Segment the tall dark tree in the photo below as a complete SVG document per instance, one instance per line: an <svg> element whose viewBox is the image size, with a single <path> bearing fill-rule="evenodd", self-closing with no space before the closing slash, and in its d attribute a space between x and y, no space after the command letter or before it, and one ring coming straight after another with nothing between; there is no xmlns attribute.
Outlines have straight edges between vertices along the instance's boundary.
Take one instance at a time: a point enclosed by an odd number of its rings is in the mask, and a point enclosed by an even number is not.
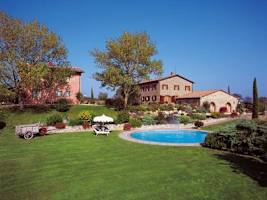
<svg viewBox="0 0 267 200"><path fill-rule="evenodd" d="M252 113L252 117L253 119L257 119L258 117L259 103L258 94L257 83L256 78L254 78L253 85L253 102Z"/></svg>
<svg viewBox="0 0 267 200"><path fill-rule="evenodd" d="M231 93L230 88L230 86L228 86L227 91L228 89L228 94L230 94Z"/></svg>
<svg viewBox="0 0 267 200"><path fill-rule="evenodd" d="M91 87L91 98L94 99L94 94L93 87Z"/></svg>
<svg viewBox="0 0 267 200"><path fill-rule="evenodd" d="M93 56L98 67L103 70L95 74L96 80L101 81L102 86L106 86L114 90L120 90L124 101L124 107L127 107L130 96L136 92L138 88L137 84L141 81L150 78L151 74L158 75L162 73L162 64L160 60L153 59L157 52L156 47L151 41L147 33L139 33L133 34L125 32L118 38L107 41L105 51L95 50L92 53L92 57Z"/></svg>

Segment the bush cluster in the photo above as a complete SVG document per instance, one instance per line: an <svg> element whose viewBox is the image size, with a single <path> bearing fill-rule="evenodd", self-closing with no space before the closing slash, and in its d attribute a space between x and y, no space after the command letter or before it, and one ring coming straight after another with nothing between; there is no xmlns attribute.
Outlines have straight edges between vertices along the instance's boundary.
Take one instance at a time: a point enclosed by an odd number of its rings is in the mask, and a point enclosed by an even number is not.
<svg viewBox="0 0 267 200"><path fill-rule="evenodd" d="M193 113L189 116L193 119L196 120L205 120L206 119L206 115L204 114Z"/></svg>
<svg viewBox="0 0 267 200"><path fill-rule="evenodd" d="M125 123L123 127L123 130L128 130L126 131L131 130L132 127L131 124L127 123Z"/></svg>
<svg viewBox="0 0 267 200"><path fill-rule="evenodd" d="M57 113L50 115L46 120L46 124L50 126L54 126L55 124L63 121L63 119L61 115Z"/></svg>
<svg viewBox="0 0 267 200"><path fill-rule="evenodd" d="M92 118L92 116L90 112L88 111L81 111L79 114L79 119L83 121L90 121Z"/></svg>
<svg viewBox="0 0 267 200"><path fill-rule="evenodd" d="M130 118L128 111L120 111L118 114L116 121L117 124L120 124L124 123L129 122L129 118Z"/></svg>
<svg viewBox="0 0 267 200"><path fill-rule="evenodd" d="M211 148L219 149L249 155L261 157L263 159L267 160L267 124L260 124L254 121L250 120L242 120L233 128L225 130L221 130L217 132L208 134L203 145L204 146Z"/></svg>
<svg viewBox="0 0 267 200"><path fill-rule="evenodd" d="M67 112L70 108L70 103L67 99L63 98L61 99L59 99L56 104L55 106L57 111L60 112Z"/></svg>
<svg viewBox="0 0 267 200"><path fill-rule="evenodd" d="M132 127L136 128L137 127L141 127L142 125L142 121L140 119L136 118L132 118L129 120L129 124L130 123Z"/></svg>
<svg viewBox="0 0 267 200"><path fill-rule="evenodd" d="M159 107L160 110L163 111L170 111L174 110L174 106L171 104L161 104Z"/></svg>
<svg viewBox="0 0 267 200"><path fill-rule="evenodd" d="M178 117L178 121L183 124L187 124L191 122L193 120L189 117L190 116L182 115Z"/></svg>
<svg viewBox="0 0 267 200"><path fill-rule="evenodd" d="M217 119L217 118L221 118L222 116L222 114L218 112L212 112L211 115L211 117Z"/></svg>
<svg viewBox="0 0 267 200"><path fill-rule="evenodd" d="M204 124L202 121L197 121L194 123L195 127L199 128L205 125Z"/></svg>
<svg viewBox="0 0 267 200"><path fill-rule="evenodd" d="M145 125L151 125L155 124L155 121L153 117L149 115L147 115L143 117L142 120L142 124Z"/></svg>
<svg viewBox="0 0 267 200"><path fill-rule="evenodd" d="M77 126L82 125L83 121L79 119L70 119L68 125L71 126Z"/></svg>

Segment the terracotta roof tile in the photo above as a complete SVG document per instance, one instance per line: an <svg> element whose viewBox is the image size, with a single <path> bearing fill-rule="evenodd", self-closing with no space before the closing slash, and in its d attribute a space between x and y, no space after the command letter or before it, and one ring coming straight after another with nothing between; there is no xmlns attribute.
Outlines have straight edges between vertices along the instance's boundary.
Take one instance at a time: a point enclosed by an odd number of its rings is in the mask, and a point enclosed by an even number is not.
<svg viewBox="0 0 267 200"><path fill-rule="evenodd" d="M180 75L176 74L173 74L165 77L161 77L154 79L150 80L146 80L139 83L140 84L148 83L152 82L156 82L167 79L172 78L177 76L192 83L194 83L194 82Z"/></svg>

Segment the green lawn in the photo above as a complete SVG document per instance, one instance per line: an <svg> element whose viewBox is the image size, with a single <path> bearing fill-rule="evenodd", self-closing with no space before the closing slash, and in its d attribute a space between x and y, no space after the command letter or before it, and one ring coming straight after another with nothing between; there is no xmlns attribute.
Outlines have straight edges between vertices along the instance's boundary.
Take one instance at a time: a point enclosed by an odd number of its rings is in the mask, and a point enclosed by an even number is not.
<svg viewBox="0 0 267 200"><path fill-rule="evenodd" d="M236 199L266 199L267 193L267 187L262 182L246 172L242 165L237 166L236 159L231 160L233 155L200 147L169 147L138 144L123 140L118 137L118 132L114 132L109 136L95 136L90 133L74 133L58 134L41 137L37 137L30 141L17 138L14 134L14 130L10 126L0 133L0 199L94 199L120 199L124 200L131 199L221 199L229 200ZM20 115L12 114L10 125L21 120L26 120L42 119L41 114L31 116L28 112L24 118ZM261 165L257 164L250 165L253 161L237 157L241 164L247 164L251 167Z"/></svg>

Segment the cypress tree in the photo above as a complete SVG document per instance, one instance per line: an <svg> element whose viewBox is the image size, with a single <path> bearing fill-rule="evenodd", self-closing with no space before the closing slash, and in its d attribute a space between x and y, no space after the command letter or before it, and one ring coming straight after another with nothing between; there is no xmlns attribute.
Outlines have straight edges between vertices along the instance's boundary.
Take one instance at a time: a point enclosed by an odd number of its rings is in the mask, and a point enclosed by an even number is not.
<svg viewBox="0 0 267 200"><path fill-rule="evenodd" d="M228 86L228 94L232 93L230 91L230 86Z"/></svg>
<svg viewBox="0 0 267 200"><path fill-rule="evenodd" d="M91 87L91 98L94 99L94 94L93 87Z"/></svg>
<svg viewBox="0 0 267 200"><path fill-rule="evenodd" d="M253 119L257 119L258 118L258 114L259 104L258 106L259 102L258 97L257 82L255 77L253 83L253 102L252 113L252 117Z"/></svg>

